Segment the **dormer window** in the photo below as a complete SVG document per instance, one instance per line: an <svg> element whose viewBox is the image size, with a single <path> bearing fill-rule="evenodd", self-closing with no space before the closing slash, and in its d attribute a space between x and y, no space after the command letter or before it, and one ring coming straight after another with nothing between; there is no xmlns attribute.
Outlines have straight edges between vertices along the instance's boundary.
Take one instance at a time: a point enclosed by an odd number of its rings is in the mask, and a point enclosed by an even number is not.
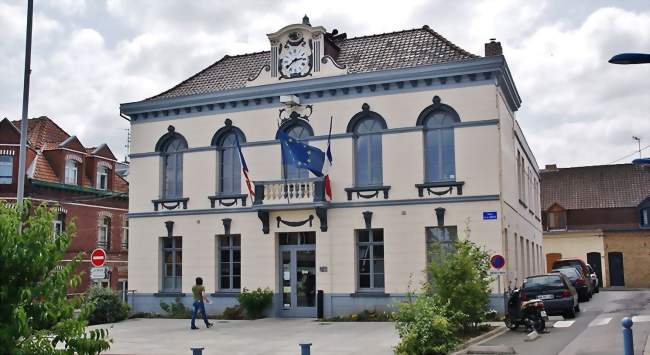
<svg viewBox="0 0 650 355"><path fill-rule="evenodd" d="M640 223L642 227L650 227L650 208L644 208L640 210Z"/></svg>
<svg viewBox="0 0 650 355"><path fill-rule="evenodd" d="M99 167L97 170L96 184L96 188L102 190L107 190L108 186L108 169L105 167Z"/></svg>
<svg viewBox="0 0 650 355"><path fill-rule="evenodd" d="M76 161L72 160L66 160L65 165L65 174L64 183L67 184L77 185L78 183L78 164Z"/></svg>
<svg viewBox="0 0 650 355"><path fill-rule="evenodd" d="M567 213L565 209L556 203L551 206L546 212L547 216L547 229L552 231L553 230L567 230Z"/></svg>

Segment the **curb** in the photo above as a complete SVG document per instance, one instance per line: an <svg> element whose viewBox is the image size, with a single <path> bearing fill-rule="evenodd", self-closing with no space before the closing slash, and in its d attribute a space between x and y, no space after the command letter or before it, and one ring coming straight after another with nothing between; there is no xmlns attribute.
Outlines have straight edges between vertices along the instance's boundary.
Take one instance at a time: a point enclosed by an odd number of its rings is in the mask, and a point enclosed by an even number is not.
<svg viewBox="0 0 650 355"><path fill-rule="evenodd" d="M466 349L473 345L476 345L487 341L497 337L507 332L508 328L503 325L501 325L490 331L486 333L470 339L465 342L457 348L457 350L450 355L462 355L466 354Z"/></svg>

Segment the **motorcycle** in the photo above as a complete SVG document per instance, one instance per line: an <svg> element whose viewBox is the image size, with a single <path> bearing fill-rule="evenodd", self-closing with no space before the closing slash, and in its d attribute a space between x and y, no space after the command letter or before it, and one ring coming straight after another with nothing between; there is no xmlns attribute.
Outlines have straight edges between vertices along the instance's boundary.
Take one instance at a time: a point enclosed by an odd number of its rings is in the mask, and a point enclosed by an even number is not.
<svg viewBox="0 0 650 355"><path fill-rule="evenodd" d="M516 289L512 291L508 300L508 305L504 321L507 328L513 330L517 329L520 325L524 326L528 331L534 330L541 333L545 328L545 321L549 320L545 310L543 301L536 299L527 300L522 302L520 298L520 289Z"/></svg>

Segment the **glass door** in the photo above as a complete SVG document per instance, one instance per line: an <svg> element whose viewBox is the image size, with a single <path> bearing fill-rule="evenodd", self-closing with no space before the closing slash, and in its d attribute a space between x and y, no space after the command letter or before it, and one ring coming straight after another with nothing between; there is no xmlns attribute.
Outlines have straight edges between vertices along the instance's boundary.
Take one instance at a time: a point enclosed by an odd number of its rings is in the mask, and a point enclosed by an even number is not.
<svg viewBox="0 0 650 355"><path fill-rule="evenodd" d="M279 257L280 287L282 299L281 315L287 317L316 317L316 274L315 245L306 243L313 241L313 236L308 236L304 239L306 233L300 233L302 236L290 235L284 235L280 235L280 253Z"/></svg>

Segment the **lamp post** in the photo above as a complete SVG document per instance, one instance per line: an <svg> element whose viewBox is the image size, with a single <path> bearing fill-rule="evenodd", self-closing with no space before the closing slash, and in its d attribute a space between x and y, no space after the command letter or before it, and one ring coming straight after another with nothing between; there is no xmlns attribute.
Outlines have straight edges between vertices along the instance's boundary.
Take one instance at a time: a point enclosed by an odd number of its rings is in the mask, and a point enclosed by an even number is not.
<svg viewBox="0 0 650 355"><path fill-rule="evenodd" d="M26 155L26 147L28 119L27 120L28 113L29 91L31 68L31 55L32 33L33 4L33 0L28 0L27 26L26 31L26 43L25 58L24 77L23 98L20 141L19 154L18 187L17 185L17 203L18 205L22 204L24 196L25 175Z"/></svg>

